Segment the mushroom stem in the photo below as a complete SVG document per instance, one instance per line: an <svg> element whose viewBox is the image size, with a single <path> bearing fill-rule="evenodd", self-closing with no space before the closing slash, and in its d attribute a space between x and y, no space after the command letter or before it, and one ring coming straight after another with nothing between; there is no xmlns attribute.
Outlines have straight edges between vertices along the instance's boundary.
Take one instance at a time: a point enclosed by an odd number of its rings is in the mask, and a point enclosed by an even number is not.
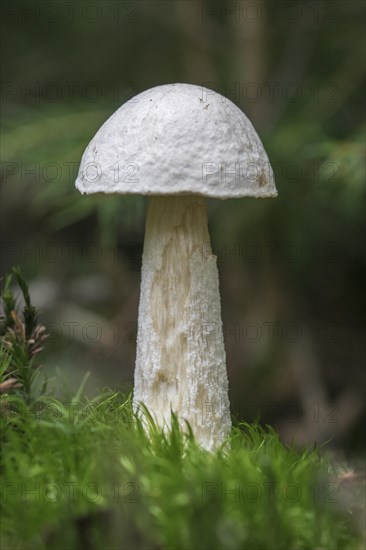
<svg viewBox="0 0 366 550"><path fill-rule="evenodd" d="M228 388L222 327L219 285L216 257L212 254L207 224L207 208L205 198L197 195L154 196L150 198L147 216L142 264L141 289L139 310L134 399L135 410L141 402L150 410L160 427L170 426L171 410L177 415L183 427L186 419L191 426L196 439L204 448L211 449L217 448L227 436L231 426L228 395Z"/></svg>

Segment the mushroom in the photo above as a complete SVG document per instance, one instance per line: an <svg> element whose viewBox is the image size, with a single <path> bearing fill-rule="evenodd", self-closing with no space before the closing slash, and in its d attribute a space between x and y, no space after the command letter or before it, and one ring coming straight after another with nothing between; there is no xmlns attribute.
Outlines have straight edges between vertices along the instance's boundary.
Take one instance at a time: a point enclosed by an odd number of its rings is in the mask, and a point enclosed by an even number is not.
<svg viewBox="0 0 366 550"><path fill-rule="evenodd" d="M117 193L150 195L147 214L142 264L135 374L134 401L135 411L142 402L150 411L160 427L170 426L171 412L176 413L182 426L188 421L199 444L205 449L215 449L224 441L231 428L225 353L222 327L219 284L216 257L212 254L207 223L206 197L225 199L237 197L273 197L277 195L272 169L260 139L246 115L226 97L202 87L188 84L169 84L150 89L136 96L120 107L102 126L91 141L82 158L76 185L81 193Z"/></svg>

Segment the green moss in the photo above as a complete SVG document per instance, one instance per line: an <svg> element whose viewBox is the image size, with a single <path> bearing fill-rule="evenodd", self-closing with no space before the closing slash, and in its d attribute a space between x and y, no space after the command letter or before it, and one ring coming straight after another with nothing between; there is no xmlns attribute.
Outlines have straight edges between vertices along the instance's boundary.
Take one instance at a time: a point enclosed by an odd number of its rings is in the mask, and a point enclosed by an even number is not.
<svg viewBox="0 0 366 550"><path fill-rule="evenodd" d="M330 548L355 550L358 540L350 527L348 518L339 510L335 491L330 490L329 467L316 451L302 451L283 445L273 430L242 424L234 428L226 446L214 453L205 452L196 445L192 436L183 433L175 418L170 433L162 433L148 416L149 434L143 429L142 422L133 415L130 400L117 393L109 393L92 400L77 396L67 404L47 395L36 399L29 405L17 396L7 396L5 412L2 419L2 537L6 548L117 548L236 549L249 548L267 550Z"/></svg>

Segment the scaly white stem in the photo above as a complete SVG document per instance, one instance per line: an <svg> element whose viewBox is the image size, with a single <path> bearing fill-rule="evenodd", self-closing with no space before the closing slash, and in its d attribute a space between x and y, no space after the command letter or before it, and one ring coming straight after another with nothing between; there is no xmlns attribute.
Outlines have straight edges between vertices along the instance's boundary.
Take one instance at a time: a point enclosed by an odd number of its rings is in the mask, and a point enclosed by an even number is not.
<svg viewBox="0 0 366 550"><path fill-rule="evenodd" d="M231 426L228 395L228 386L222 326L218 275L215 257L212 253L207 225L207 210L205 198L197 195L151 196L147 215L143 255L139 312L134 398L135 410L141 402L149 409L161 427L169 425L172 411L177 414L182 425L184 420L188 421L198 442L206 449L215 449L222 443Z"/></svg>

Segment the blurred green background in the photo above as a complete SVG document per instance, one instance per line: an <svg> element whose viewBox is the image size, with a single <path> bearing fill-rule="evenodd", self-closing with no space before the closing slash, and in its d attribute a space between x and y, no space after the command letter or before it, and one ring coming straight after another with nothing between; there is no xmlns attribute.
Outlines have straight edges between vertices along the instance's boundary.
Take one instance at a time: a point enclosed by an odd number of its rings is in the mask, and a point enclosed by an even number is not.
<svg viewBox="0 0 366 550"><path fill-rule="evenodd" d="M176 1L2 1L1 94L2 274L17 262L30 282L32 297L52 335L42 361L47 374L56 377L56 385L77 386L86 370L92 371L87 388L92 395L104 386L132 389L137 313L146 203L143 197L80 196L73 184L83 150L103 122L124 102L145 89L165 83L186 82L205 86L228 96L249 116L262 140L274 169L279 196L276 200L241 199L209 202L211 241L218 257L231 403L234 416L250 421L257 418L276 427L287 442L294 436L299 443L332 440L329 445L349 453L364 449L364 312L362 300L365 276L364 235L364 155L365 3L361 1Z"/></svg>

